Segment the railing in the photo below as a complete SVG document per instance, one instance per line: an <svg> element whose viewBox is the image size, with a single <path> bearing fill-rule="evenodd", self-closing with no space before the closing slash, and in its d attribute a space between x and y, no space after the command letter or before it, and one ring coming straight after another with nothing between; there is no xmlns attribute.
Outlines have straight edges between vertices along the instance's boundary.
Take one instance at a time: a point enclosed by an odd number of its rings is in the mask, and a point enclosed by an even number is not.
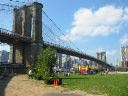
<svg viewBox="0 0 128 96"><path fill-rule="evenodd" d="M61 48L62 50L62 48L66 50L70 50L70 51L79 53L80 54L90 56L92 58L97 58L93 56L91 56L89 55L80 51L77 51L71 48L63 46L56 44L51 43L46 41L43 41L45 45L46 44L51 45L55 47ZM98 58L98 60L99 60L99 59Z"/></svg>
<svg viewBox="0 0 128 96"><path fill-rule="evenodd" d="M16 63L14 64L15 63L4 62L0 62L0 67L24 67L24 64L20 63Z"/></svg>
<svg viewBox="0 0 128 96"><path fill-rule="evenodd" d="M93 60L97 60L101 62L103 62L107 64L107 63L102 60L100 60L93 56L91 56L87 54L80 51L77 51L71 48L63 46L56 44L51 43L46 41L41 42L46 45L49 45L54 47L59 48L63 50L73 52L71 53L76 53L81 55L86 56L93 59ZM1 28L0 29L0 33L2 34L8 35L12 35L17 38L18 37L19 37L29 40L33 40L29 37L20 35L21 34L14 33L11 31ZM6 33L7 34L5 34L5 33Z"/></svg>
<svg viewBox="0 0 128 96"><path fill-rule="evenodd" d="M56 47L64 50L71 51L71 52L80 54L84 56L86 56L99 61L103 62L107 64L107 63L102 60L96 58L96 57L88 55L88 54L78 51L74 50L74 49L63 46L62 46L55 44L45 41L43 41L43 44L50 45L54 47ZM112 67L109 63L108 66L111 66Z"/></svg>
<svg viewBox="0 0 128 96"><path fill-rule="evenodd" d="M0 66L4 64L8 64L8 62L0 62Z"/></svg>
<svg viewBox="0 0 128 96"><path fill-rule="evenodd" d="M18 37L23 38L28 40L32 40L31 37L23 36L19 34L15 33L12 32L12 31L2 28L0 28L0 32L1 34L9 35L13 35L14 37ZM7 34L5 34L5 33L6 33Z"/></svg>

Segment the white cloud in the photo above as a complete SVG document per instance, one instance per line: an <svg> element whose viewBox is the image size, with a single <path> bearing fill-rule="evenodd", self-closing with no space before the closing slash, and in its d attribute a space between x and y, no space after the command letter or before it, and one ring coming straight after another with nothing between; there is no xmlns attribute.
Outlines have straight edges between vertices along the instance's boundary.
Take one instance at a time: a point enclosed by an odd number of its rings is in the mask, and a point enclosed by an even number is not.
<svg viewBox="0 0 128 96"><path fill-rule="evenodd" d="M112 50L110 51L106 51L106 53L107 57L108 57L112 58L114 55L115 57L115 55L117 52L117 50Z"/></svg>
<svg viewBox="0 0 128 96"><path fill-rule="evenodd" d="M110 5L112 6L106 6L102 7L97 10L93 11L90 9L85 8L81 8L77 11L75 12L74 16L74 20L72 24L73 25L71 29L69 29L69 34L65 35L71 40L77 40L83 37L92 36L98 36L98 35L102 36L106 36L113 33L118 33L122 24L127 22L128 24L128 8L118 8L114 6ZM62 36L62 39L66 40L67 39Z"/></svg>
<svg viewBox="0 0 128 96"><path fill-rule="evenodd" d="M128 34L125 34L122 38L121 36L120 43L122 45L128 44Z"/></svg>
<svg viewBox="0 0 128 96"><path fill-rule="evenodd" d="M109 56L114 56L117 52L117 50L107 50L107 51L103 48L100 48L96 49L96 52L106 52L106 55Z"/></svg>
<svg viewBox="0 0 128 96"><path fill-rule="evenodd" d="M2 49L0 45L0 47L0 52Z"/></svg>
<svg viewBox="0 0 128 96"><path fill-rule="evenodd" d="M96 52L101 52L106 51L102 48L98 48L97 50L96 48Z"/></svg>
<svg viewBox="0 0 128 96"><path fill-rule="evenodd" d="M125 12L124 16L124 20L128 21L128 8L125 8L124 10Z"/></svg>
<svg viewBox="0 0 128 96"><path fill-rule="evenodd" d="M117 61L118 57L117 58L118 52L117 50L108 50L110 51L106 51L107 61L107 62L112 63L115 65Z"/></svg>

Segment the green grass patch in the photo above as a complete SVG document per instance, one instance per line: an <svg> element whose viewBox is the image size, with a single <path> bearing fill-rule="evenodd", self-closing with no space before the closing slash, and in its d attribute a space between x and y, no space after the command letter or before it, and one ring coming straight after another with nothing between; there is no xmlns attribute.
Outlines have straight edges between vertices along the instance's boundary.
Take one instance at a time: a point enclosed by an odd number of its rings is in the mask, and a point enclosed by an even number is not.
<svg viewBox="0 0 128 96"><path fill-rule="evenodd" d="M71 76L69 77L63 77L62 73L61 75L58 76L61 78L63 78L63 86L74 90L74 89L78 89L84 91L85 91L92 94L107 94L109 96L128 96L128 74L118 74L102 75L104 76L98 75L83 75L71 74Z"/></svg>

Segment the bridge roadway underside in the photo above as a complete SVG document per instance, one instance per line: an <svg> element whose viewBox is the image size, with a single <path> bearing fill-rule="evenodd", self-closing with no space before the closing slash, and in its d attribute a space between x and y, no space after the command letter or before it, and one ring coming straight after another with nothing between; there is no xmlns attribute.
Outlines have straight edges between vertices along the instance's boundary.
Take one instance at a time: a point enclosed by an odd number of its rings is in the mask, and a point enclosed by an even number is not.
<svg viewBox="0 0 128 96"><path fill-rule="evenodd" d="M109 65L109 64L97 59L97 58L94 57L87 54L82 53L74 50L72 49L67 48L62 46L57 45L46 42L44 42L42 43L43 47L48 47L48 46L52 47L56 49L58 53L61 53L69 55L78 57L86 59L91 60L105 67L113 68L113 66ZM4 32L0 30L0 42L10 44L29 44L33 42L31 38L23 37L19 35L13 34L10 33L10 34L6 32Z"/></svg>
<svg viewBox="0 0 128 96"><path fill-rule="evenodd" d="M78 57L90 60L95 62L105 67L112 68L114 67L112 66L107 63L103 61L99 60L96 58L87 54L76 51L72 49L65 48L60 46L51 44L46 42L42 43L45 44L42 46L46 47L50 46L56 49L58 53L61 53L69 55Z"/></svg>
<svg viewBox="0 0 128 96"><path fill-rule="evenodd" d="M19 44L28 43L32 42L31 38L21 36L17 34L7 33L7 30L0 30L0 42L10 44Z"/></svg>

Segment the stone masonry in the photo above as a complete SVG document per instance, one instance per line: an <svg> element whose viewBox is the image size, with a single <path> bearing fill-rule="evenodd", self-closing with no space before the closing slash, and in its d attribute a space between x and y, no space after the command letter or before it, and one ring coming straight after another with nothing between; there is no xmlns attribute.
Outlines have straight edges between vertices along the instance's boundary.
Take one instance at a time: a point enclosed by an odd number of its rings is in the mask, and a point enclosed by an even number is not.
<svg viewBox="0 0 128 96"><path fill-rule="evenodd" d="M34 40L33 41L32 43L28 43L12 45L10 49L10 62L15 63L21 63L25 64L26 67L28 67L35 63L36 60L41 48L42 48L42 40L43 42L42 33L42 11L43 5L40 3L34 2L33 4L29 5L25 5L19 8L15 8L14 11L13 28L13 32L17 34L21 34L19 35L24 36L30 37Z"/></svg>

